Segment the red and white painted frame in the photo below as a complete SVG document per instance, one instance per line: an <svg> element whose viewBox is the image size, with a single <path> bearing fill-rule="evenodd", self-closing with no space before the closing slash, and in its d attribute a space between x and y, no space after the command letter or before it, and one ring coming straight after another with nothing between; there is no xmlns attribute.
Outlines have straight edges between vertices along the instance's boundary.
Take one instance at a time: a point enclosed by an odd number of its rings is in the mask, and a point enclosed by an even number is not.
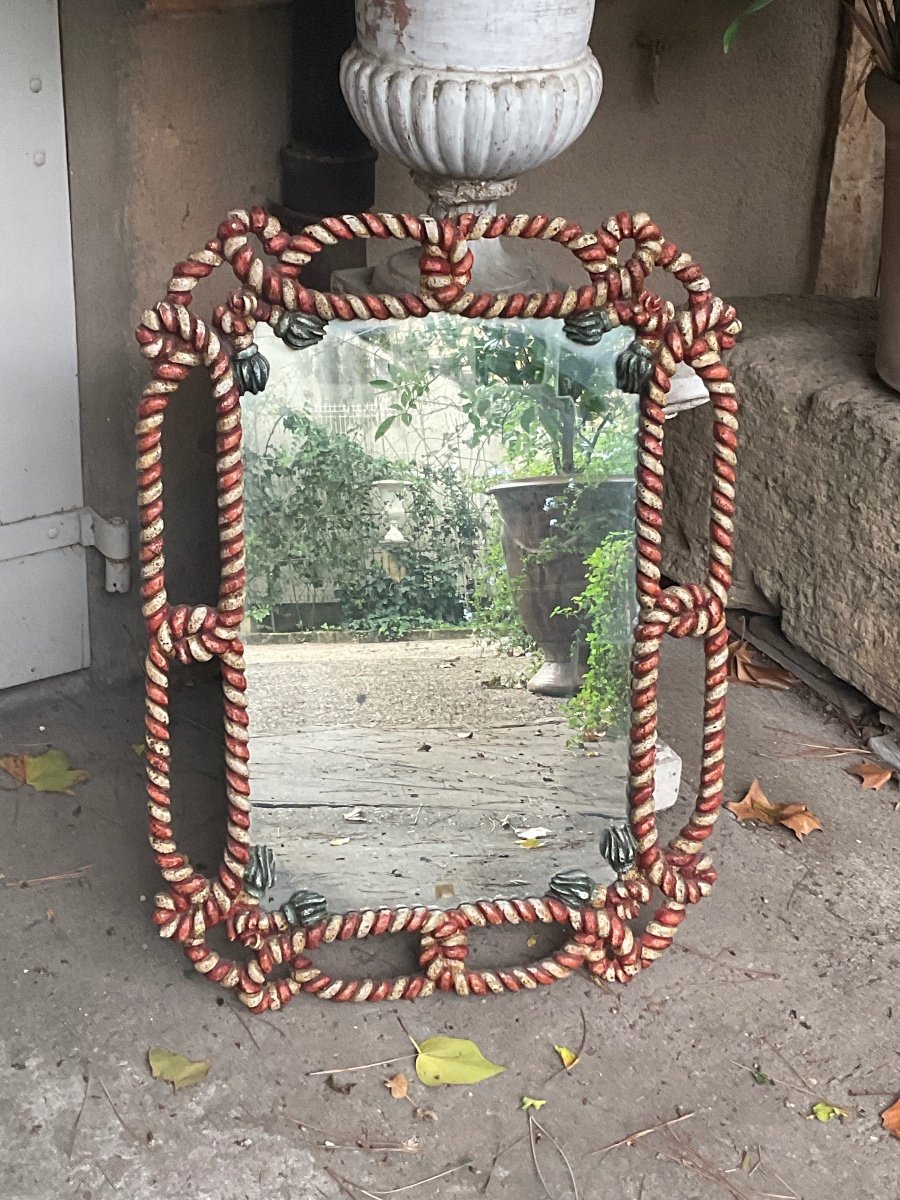
<svg viewBox="0 0 900 1200"><path fill-rule="evenodd" d="M731 577L738 404L723 357L741 330L735 310L713 294L701 267L666 238L646 214L618 213L592 234L558 216L463 215L456 220L372 213L324 219L292 237L264 209L234 210L205 247L176 265L165 298L144 314L136 336L153 369L139 406L137 432L143 611L147 627L146 712L150 843L167 888L156 897L154 918L161 935L179 943L197 971L230 990L255 1012L279 1008L300 992L343 1001L414 999L438 990L480 995L537 988L584 968L594 981L628 980L668 948L689 906L708 894L717 875L704 848L722 804L727 642L724 613ZM243 877L249 854L252 804L248 748L248 700L240 631L245 601L241 407L232 372L232 353L249 346L257 322L275 325L285 312L297 311L329 321L407 319L444 311L468 318L567 317L600 309L612 326L630 326L653 356L653 368L640 399L636 508L638 617L633 644L629 783L630 823L638 848L635 868L583 907L570 907L553 895L458 904L455 908L364 909L330 916L312 927L290 925L281 911L268 912L243 890ZM216 607L171 604L166 590L162 439L168 400L192 369L203 366L210 374L217 415L217 478L221 572ZM169 664L174 658L185 664L216 658L224 688L227 830L223 859L214 878L198 872L175 841L170 804ZM713 429L709 566L704 583L665 588L660 584L665 406L672 375L682 360L692 367L710 392ZM664 635L703 637L706 663L700 787L693 814L665 849L658 844L654 800L659 652ZM352 238L411 239L422 244L420 290L401 296L346 296L315 291L301 285L302 267L325 247ZM501 236L548 240L569 249L586 269L590 281L582 287L533 295L470 292L471 242ZM319 944L403 932L420 934L419 970L396 978L334 978L314 965ZM569 936L556 952L513 969L472 969L466 964L470 928L524 922L558 923ZM227 262L240 282L207 324L189 310L195 284ZM678 309L644 287L656 267L672 272L687 291L687 303ZM210 948L205 931L219 924L251 953L248 961L231 961ZM656 894L658 906L642 933L631 927ZM622 264L617 256L624 240L634 240L634 253ZM254 251L253 239L259 240L269 262Z"/></svg>

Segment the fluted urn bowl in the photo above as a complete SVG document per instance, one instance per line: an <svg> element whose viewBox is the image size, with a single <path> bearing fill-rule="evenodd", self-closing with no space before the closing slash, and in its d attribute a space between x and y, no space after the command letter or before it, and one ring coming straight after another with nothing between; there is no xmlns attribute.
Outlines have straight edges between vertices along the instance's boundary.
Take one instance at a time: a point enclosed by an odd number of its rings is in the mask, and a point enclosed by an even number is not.
<svg viewBox="0 0 900 1200"><path fill-rule="evenodd" d="M375 146L421 174L447 180L504 181L553 159L577 139L593 116L602 93L602 70L587 45L595 0L516 0L515 5L498 5L474 0L356 0L357 41L344 56L341 68L341 85L351 113Z"/></svg>

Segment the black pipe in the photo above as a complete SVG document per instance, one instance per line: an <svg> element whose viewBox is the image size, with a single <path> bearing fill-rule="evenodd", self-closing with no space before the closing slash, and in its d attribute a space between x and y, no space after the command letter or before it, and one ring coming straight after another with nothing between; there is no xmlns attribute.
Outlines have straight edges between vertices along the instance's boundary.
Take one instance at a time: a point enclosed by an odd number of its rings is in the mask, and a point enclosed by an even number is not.
<svg viewBox="0 0 900 1200"><path fill-rule="evenodd" d="M376 155L349 112L339 86L339 61L355 37L354 0L293 0L292 141L282 152L282 204L275 209L285 225L293 231L323 216L367 210L374 204L375 165ZM329 254L328 271L339 266L360 265L366 259L363 242L346 243L339 263ZM303 274L314 284L309 272L315 268L315 259Z"/></svg>

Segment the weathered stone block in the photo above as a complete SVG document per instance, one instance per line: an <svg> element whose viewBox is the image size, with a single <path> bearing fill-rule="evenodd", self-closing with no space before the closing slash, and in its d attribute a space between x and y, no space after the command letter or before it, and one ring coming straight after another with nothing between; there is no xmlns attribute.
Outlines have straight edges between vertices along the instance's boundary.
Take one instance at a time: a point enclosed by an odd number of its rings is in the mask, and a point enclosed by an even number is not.
<svg viewBox="0 0 900 1200"><path fill-rule="evenodd" d="M783 632L795 644L889 710L900 711L900 399L872 375L876 307L872 301L771 297L737 303L746 334L730 358L742 407L740 441L734 606L780 615ZM705 574L711 444L710 411L707 406L680 415L666 426L666 477L667 531L663 570L680 581L700 580Z"/></svg>

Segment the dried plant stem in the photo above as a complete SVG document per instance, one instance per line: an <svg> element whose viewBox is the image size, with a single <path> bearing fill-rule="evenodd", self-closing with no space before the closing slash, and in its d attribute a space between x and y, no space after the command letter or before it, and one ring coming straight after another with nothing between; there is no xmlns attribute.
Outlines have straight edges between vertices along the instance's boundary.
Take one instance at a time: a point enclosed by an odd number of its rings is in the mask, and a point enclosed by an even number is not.
<svg viewBox="0 0 900 1200"><path fill-rule="evenodd" d="M416 1056L412 1054L407 1054L392 1059L346 1067L325 1069L308 1072L306 1077L314 1077L332 1074L333 1075L389 1065L397 1062L406 1061Z"/></svg>
<svg viewBox="0 0 900 1200"><path fill-rule="evenodd" d="M639 1130L616 1142L595 1151L591 1151L590 1154L604 1154L621 1147L634 1145L638 1141L652 1134L666 1129L681 1122L693 1117L697 1114L692 1111L651 1127Z"/></svg>
<svg viewBox="0 0 900 1200"><path fill-rule="evenodd" d="M97 1081L100 1085L114 1114L125 1131L136 1141L140 1142L141 1138L125 1121L119 1112L102 1078L98 1077Z"/></svg>
<svg viewBox="0 0 900 1200"><path fill-rule="evenodd" d="M371 1191L352 1181L344 1178L333 1171L327 1168L329 1175L346 1188L353 1188L370 1200L382 1200L382 1198L397 1195L444 1178L472 1165L471 1160L467 1160L442 1172L400 1187L392 1189Z"/></svg>
<svg viewBox="0 0 900 1200"><path fill-rule="evenodd" d="M807 1087L792 1083L769 1076L773 1083L795 1090L803 1092L818 1099L818 1093ZM749 1067L734 1060L728 1059L732 1064L754 1075L758 1069Z"/></svg>
<svg viewBox="0 0 900 1200"><path fill-rule="evenodd" d="M70 1140L68 1156L70 1162L74 1149L80 1123L87 1101L90 1088L91 1078L90 1070L89 1069L85 1082L85 1090L72 1132Z"/></svg>
<svg viewBox="0 0 900 1200"><path fill-rule="evenodd" d="M569 1160L558 1141L534 1118L530 1110L528 1114L530 1124L549 1140L555 1148L560 1156L565 1166L571 1182L574 1200L579 1200L579 1195L577 1183L572 1166Z"/></svg>
<svg viewBox="0 0 900 1200"><path fill-rule="evenodd" d="M9 888L26 888L34 885L71 879L79 878L92 868L92 863L73 870L41 877L4 882L4 887Z"/></svg>

